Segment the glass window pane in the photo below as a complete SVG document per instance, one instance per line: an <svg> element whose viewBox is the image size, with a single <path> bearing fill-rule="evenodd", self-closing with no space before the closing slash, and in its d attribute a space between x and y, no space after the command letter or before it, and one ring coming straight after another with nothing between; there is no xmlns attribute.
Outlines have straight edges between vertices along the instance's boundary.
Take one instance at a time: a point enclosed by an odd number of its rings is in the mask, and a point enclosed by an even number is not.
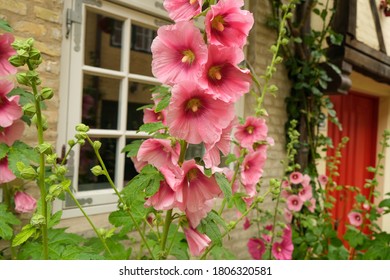
<svg viewBox="0 0 390 280"><path fill-rule="evenodd" d="M87 142L85 145L81 146L80 153L79 173L78 182L79 183L78 190L81 191L86 191L104 189L111 188L105 176L96 176L92 174L91 170L94 166L99 165L99 163L92 147ZM93 141L98 140L102 143L100 150L100 154L111 178L115 181L115 162L117 143L117 139L109 138L94 138Z"/></svg>
<svg viewBox="0 0 390 280"><path fill-rule="evenodd" d="M120 85L120 81L118 80L108 78L89 75L85 74L83 82L82 116L82 122L91 128L102 129L118 129L118 105Z"/></svg>
<svg viewBox="0 0 390 280"><path fill-rule="evenodd" d="M104 15L98 14L91 11L87 11L86 20L85 49L85 59L84 63L87 65L109 69L116 70L120 70L121 66L121 60L122 32L123 22Z"/></svg>
<svg viewBox="0 0 390 280"><path fill-rule="evenodd" d="M128 102L127 125L127 130L138 130L143 123L143 111L137 109L145 105L153 103L151 99L151 89L155 86L153 85L136 82L129 81Z"/></svg>
<svg viewBox="0 0 390 280"><path fill-rule="evenodd" d="M136 74L151 76L153 76L151 70L152 54L150 48L153 40L157 35L156 27L154 28L138 25L140 24L131 24L131 39L130 62L130 72Z"/></svg>

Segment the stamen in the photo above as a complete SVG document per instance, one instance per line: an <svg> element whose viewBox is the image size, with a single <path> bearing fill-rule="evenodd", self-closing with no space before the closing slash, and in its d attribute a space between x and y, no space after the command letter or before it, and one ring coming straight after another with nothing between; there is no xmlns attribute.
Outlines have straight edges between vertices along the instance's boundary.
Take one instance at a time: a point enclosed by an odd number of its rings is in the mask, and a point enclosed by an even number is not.
<svg viewBox="0 0 390 280"><path fill-rule="evenodd" d="M202 105L201 101L197 98L192 98L194 99L189 100L187 104L186 109L187 111L190 110L194 113L195 113L200 109Z"/></svg>
<svg viewBox="0 0 390 280"><path fill-rule="evenodd" d="M249 134L253 134L254 131L254 127L252 126L248 126L246 129Z"/></svg>
<svg viewBox="0 0 390 280"><path fill-rule="evenodd" d="M189 1L191 5L195 4L197 1L198 0L191 0Z"/></svg>
<svg viewBox="0 0 390 280"><path fill-rule="evenodd" d="M225 22L222 15L219 15L217 16L213 19L211 24L213 28L221 32L224 31L225 27L225 25L224 27Z"/></svg>
<svg viewBox="0 0 390 280"><path fill-rule="evenodd" d="M184 63L192 64L195 59L195 54L190 50L186 50L182 52L183 56L181 60Z"/></svg>
<svg viewBox="0 0 390 280"><path fill-rule="evenodd" d="M219 80L218 81L222 79L222 75L221 71L220 71L222 67L220 66L214 66L210 68L208 72L209 77L215 80Z"/></svg>

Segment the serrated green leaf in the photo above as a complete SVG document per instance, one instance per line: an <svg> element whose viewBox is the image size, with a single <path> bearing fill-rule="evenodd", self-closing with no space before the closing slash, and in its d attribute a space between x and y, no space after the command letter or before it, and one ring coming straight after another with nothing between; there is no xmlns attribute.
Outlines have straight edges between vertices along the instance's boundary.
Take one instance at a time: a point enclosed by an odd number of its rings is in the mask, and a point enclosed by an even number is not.
<svg viewBox="0 0 390 280"><path fill-rule="evenodd" d="M345 234L343 236L346 241L348 241L349 245L354 248L355 248L358 246L363 245L364 242L367 238L363 233L356 229L351 227L349 227Z"/></svg>
<svg viewBox="0 0 390 280"><path fill-rule="evenodd" d="M0 19L0 29L1 29L7 32L13 32L13 30L11 26L6 21L2 19Z"/></svg>
<svg viewBox="0 0 390 280"><path fill-rule="evenodd" d="M120 232L118 233L121 235L127 234L129 232L134 228L134 224L129 216L130 215L126 212L122 210L112 212L109 216L109 222L113 225L117 227L122 227Z"/></svg>
<svg viewBox="0 0 390 280"><path fill-rule="evenodd" d="M22 244L28 240L29 238L35 234L37 229L33 226L31 224L27 224L22 228L21 232L16 235L12 242L12 245L13 247L18 246Z"/></svg>
<svg viewBox="0 0 390 280"><path fill-rule="evenodd" d="M51 228L58 224L61 220L62 215L62 211L60 211L62 210L58 211L50 217L48 225L49 228Z"/></svg>
<svg viewBox="0 0 390 280"><path fill-rule="evenodd" d="M1 238L5 240L9 240L12 238L13 234L13 230L12 226L20 224L20 222L12 213L7 210L7 206L4 204L0 204L0 238Z"/></svg>
<svg viewBox="0 0 390 280"><path fill-rule="evenodd" d="M215 177L218 184L222 191L227 202L229 202L232 197L232 188L230 183L224 174L219 173L215 173Z"/></svg>
<svg viewBox="0 0 390 280"><path fill-rule="evenodd" d="M129 144L125 146L122 150L122 153L126 153L127 157L132 157L137 156L138 152L140 147L143 142L143 140L134 140Z"/></svg>
<svg viewBox="0 0 390 280"><path fill-rule="evenodd" d="M158 103L155 110L156 113L160 112L166 108L167 108L170 102L171 96L170 94L167 94L163 96L163 97Z"/></svg>
<svg viewBox="0 0 390 280"><path fill-rule="evenodd" d="M4 143L0 143L0 159L3 159L7 154L9 150L9 147Z"/></svg>
<svg viewBox="0 0 390 280"><path fill-rule="evenodd" d="M390 199L384 199L386 200L382 200L379 204L378 206L382 208L383 207L385 207L390 208Z"/></svg>
<svg viewBox="0 0 390 280"><path fill-rule="evenodd" d="M160 130L162 130L166 128L166 126L161 123L163 122L155 122L151 123L147 123L140 126L139 131L141 131L145 132L149 134L152 134Z"/></svg>
<svg viewBox="0 0 390 280"><path fill-rule="evenodd" d="M9 167L14 174L18 177L20 177L20 173L17 167L17 162L22 162L27 166L32 165L30 164L39 162L39 155L36 151L26 144L22 142L18 141L16 141L10 149L8 155Z"/></svg>

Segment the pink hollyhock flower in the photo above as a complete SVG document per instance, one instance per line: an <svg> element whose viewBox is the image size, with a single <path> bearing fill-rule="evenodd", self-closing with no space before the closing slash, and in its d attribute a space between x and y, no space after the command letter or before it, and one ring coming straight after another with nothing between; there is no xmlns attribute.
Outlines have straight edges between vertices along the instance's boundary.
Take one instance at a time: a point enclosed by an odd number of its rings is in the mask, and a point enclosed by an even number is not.
<svg viewBox="0 0 390 280"><path fill-rule="evenodd" d="M310 205L309 203L308 210L312 213L316 212L315 211L316 205L316 200L315 198L311 198L309 201Z"/></svg>
<svg viewBox="0 0 390 280"><path fill-rule="evenodd" d="M16 177L9 168L8 165L8 159L9 158L5 157L1 159L0 160L0 184L5 183L7 183L12 181L17 178Z"/></svg>
<svg viewBox="0 0 390 280"><path fill-rule="evenodd" d="M309 186L311 181L311 177L309 175L305 174L304 173L303 178L301 184L304 186Z"/></svg>
<svg viewBox="0 0 390 280"><path fill-rule="evenodd" d="M13 122L13 124L5 128L0 127L0 143L4 143L8 145L8 146L12 146L15 141L20 139L21 138L24 131L25 125L24 127L24 122L20 120L17 120Z"/></svg>
<svg viewBox="0 0 390 280"><path fill-rule="evenodd" d="M353 211L352 211L348 214L348 218L351 225L358 227L361 225L363 221L363 217L361 213Z"/></svg>
<svg viewBox="0 0 390 280"><path fill-rule="evenodd" d="M18 104L20 96L13 96L8 99L7 95L14 87L13 83L7 80L0 80L0 127L4 128L9 126L16 120L21 118L23 114L21 106Z"/></svg>
<svg viewBox="0 0 390 280"><path fill-rule="evenodd" d="M152 108L145 108L144 111L143 121L145 124L148 123L162 122L162 124L166 125L166 114L167 114L166 110L163 110L159 112L154 112L156 111Z"/></svg>
<svg viewBox="0 0 390 280"><path fill-rule="evenodd" d="M215 198L219 196L221 192L220 188L214 177L215 176L208 177L204 174L204 170L202 166L197 165L194 159L183 162L182 168L184 176L181 181L177 184L175 188L176 194L176 198L179 203L179 208L183 211L188 211L192 213L199 211L209 206L206 202Z"/></svg>
<svg viewBox="0 0 390 280"><path fill-rule="evenodd" d="M287 208L291 211L300 211L303 205L303 202L298 195L290 195L287 199Z"/></svg>
<svg viewBox="0 0 390 280"><path fill-rule="evenodd" d="M135 170L139 173L143 168L144 167L148 164L146 161L139 161L136 156L130 158L132 161L134 165Z"/></svg>
<svg viewBox="0 0 390 280"><path fill-rule="evenodd" d="M188 208L185 212L188 222L192 228L196 228L200 223L201 220L207 216L207 215L212 209L214 205L214 199L213 199L206 201L202 208L196 211L191 212Z"/></svg>
<svg viewBox="0 0 390 280"><path fill-rule="evenodd" d="M284 218L286 222L287 223L291 223L292 221L293 216L292 212L291 212L287 209L285 207L284 212Z"/></svg>
<svg viewBox="0 0 390 280"><path fill-rule="evenodd" d="M243 95L249 91L251 82L252 81L249 70L240 69L237 65L239 63L244 59L244 55L241 49L234 47L223 47L212 45L210 45L208 49L208 59L201 78L199 81L201 86L206 89L208 93L219 99L226 102L235 102Z"/></svg>
<svg viewBox="0 0 390 280"><path fill-rule="evenodd" d="M369 203L365 202L364 204L363 202L362 208L367 211L371 209L369 208L371 208Z"/></svg>
<svg viewBox="0 0 390 280"><path fill-rule="evenodd" d="M313 194L312 193L312 189L311 185L306 185L299 191L298 195L300 199L304 202L309 200L311 199Z"/></svg>
<svg viewBox="0 0 390 280"><path fill-rule="evenodd" d="M380 207L377 208L377 212L380 216L381 215L384 213L384 208Z"/></svg>
<svg viewBox="0 0 390 280"><path fill-rule="evenodd" d="M15 211L19 213L29 213L34 211L36 207L36 200L31 196L24 192L16 192L14 196L15 207Z"/></svg>
<svg viewBox="0 0 390 280"><path fill-rule="evenodd" d="M206 14L205 23L205 28L209 44L229 46L235 46L242 47L245 45L248 34L254 23L253 15L250 12L240 9L244 4L244 0L221 0L215 5L211 6L210 11Z"/></svg>
<svg viewBox="0 0 390 280"><path fill-rule="evenodd" d="M268 132L268 128L263 118L258 118L251 116L246 119L245 124L236 126L235 137L242 147L247 148L252 148L254 143L258 141L262 141L266 140Z"/></svg>
<svg viewBox="0 0 390 280"><path fill-rule="evenodd" d="M251 226L251 222L250 222L249 218L245 217L244 224L243 225L243 229L246 230Z"/></svg>
<svg viewBox="0 0 390 280"><path fill-rule="evenodd" d="M319 175L318 178L318 180L322 186L325 186L326 185L328 181L328 177L325 175Z"/></svg>
<svg viewBox="0 0 390 280"><path fill-rule="evenodd" d="M224 128L221 133L220 140L214 144L205 144L206 151L203 157L203 159L206 168L211 168L215 166L219 166L221 162L220 157L221 159L221 153L226 156L229 153L230 149L231 131L233 127L234 120L227 126L229 127Z"/></svg>
<svg viewBox="0 0 390 280"><path fill-rule="evenodd" d="M302 183L303 179L303 177L302 173L298 172L292 172L289 177L290 178L290 182L293 184L298 184Z"/></svg>
<svg viewBox="0 0 390 280"><path fill-rule="evenodd" d="M256 187L257 185L257 183L252 183L254 184L244 184L243 186L247 195L250 197L254 197L256 195L257 191Z"/></svg>
<svg viewBox="0 0 390 280"><path fill-rule="evenodd" d="M175 85L172 89L172 95L167 116L167 122L170 134L175 137L183 139L192 144L198 144L202 142L206 144L214 144L220 140L223 129L228 127L234 117L234 111L233 104L229 104L219 100L216 100L199 87L196 81L187 81Z"/></svg>
<svg viewBox="0 0 390 280"><path fill-rule="evenodd" d="M191 19L193 17L201 13L202 5L203 0L164 0L163 4L165 9L166 9L170 18L177 22L180 21L187 21Z"/></svg>
<svg viewBox="0 0 390 280"><path fill-rule="evenodd" d="M244 159L241 168L241 179L243 184L247 186L257 183L261 177L263 173L263 169L267 156L266 158L266 154L263 150L259 150L248 154Z"/></svg>
<svg viewBox="0 0 390 280"><path fill-rule="evenodd" d="M172 85L184 80L190 80L197 81L201 74L203 67L207 60L207 47L203 40L201 32L194 26L193 22L179 22L175 24L167 26L163 26L158 29L158 35L152 43L151 48L153 56L152 65L152 71L154 76L164 84Z"/></svg>
<svg viewBox="0 0 390 280"><path fill-rule="evenodd" d="M180 150L180 146L177 142L173 147L170 140L164 139L146 139L141 145L138 152L137 157L137 161L144 161L149 163L153 165L158 168L165 166L172 167L172 168L176 167L179 158Z"/></svg>
<svg viewBox="0 0 390 280"><path fill-rule="evenodd" d="M11 45L14 40L14 36L12 34L6 33L1 35L0 36L0 76L5 76L9 75L14 74L18 71L17 70L14 66L12 66L8 60L11 56L16 54L16 52Z"/></svg>
<svg viewBox="0 0 390 280"><path fill-rule="evenodd" d="M259 238L250 238L247 244L248 250L253 259L257 260L261 260L263 255L266 251L266 247L263 240Z"/></svg>
<svg viewBox="0 0 390 280"><path fill-rule="evenodd" d="M286 189L290 188L290 184L288 180L283 180L281 186L282 188Z"/></svg>
<svg viewBox="0 0 390 280"><path fill-rule="evenodd" d="M208 236L197 231L197 230L190 227L186 227L188 228L183 228L184 233L186 237L190 252L193 256L197 256L201 255L211 242L211 240Z"/></svg>
<svg viewBox="0 0 390 280"><path fill-rule="evenodd" d="M272 253L276 260L290 260L292 259L292 255L294 248L294 246L292 242L292 232L290 227L288 227L283 230L282 242L275 242L272 247Z"/></svg>

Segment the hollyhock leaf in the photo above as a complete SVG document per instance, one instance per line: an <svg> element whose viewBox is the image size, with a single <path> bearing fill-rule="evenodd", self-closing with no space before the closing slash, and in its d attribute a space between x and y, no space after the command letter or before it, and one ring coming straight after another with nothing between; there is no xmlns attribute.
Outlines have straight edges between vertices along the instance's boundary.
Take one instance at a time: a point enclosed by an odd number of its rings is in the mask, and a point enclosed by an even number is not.
<svg viewBox="0 0 390 280"><path fill-rule="evenodd" d="M58 224L61 220L62 214L63 213L60 209L60 211L58 211L50 217L48 224L48 227L51 228Z"/></svg>
<svg viewBox="0 0 390 280"><path fill-rule="evenodd" d="M208 218L212 220L217 224L218 224L224 228L226 230L228 230L228 228L224 219L214 210L213 210L208 213L207 218Z"/></svg>
<svg viewBox="0 0 390 280"><path fill-rule="evenodd" d="M166 126L161 123L163 122L155 122L151 123L147 123L140 126L139 131L141 131L145 132L149 134L152 134L160 130L162 130L166 128Z"/></svg>
<svg viewBox="0 0 390 280"><path fill-rule="evenodd" d="M198 228L200 232L205 234L212 240L213 244L222 244L222 235L218 226L213 219L209 218L209 216L208 216L202 220L200 225Z"/></svg>
<svg viewBox="0 0 390 280"><path fill-rule="evenodd" d="M218 173L216 173L215 176L216 180L222 191L227 201L231 201L230 200L232 197L232 189L230 183L224 174Z"/></svg>
<svg viewBox="0 0 390 280"><path fill-rule="evenodd" d="M328 253L328 259L331 260L347 260L349 256L349 254L348 250L343 247L337 247L330 245L329 244Z"/></svg>
<svg viewBox="0 0 390 280"><path fill-rule="evenodd" d="M124 147L121 152L124 153L126 153L127 157L132 157L137 156L138 152L138 151L140 147L143 142L143 140L134 140L129 144Z"/></svg>
<svg viewBox="0 0 390 280"><path fill-rule="evenodd" d="M119 233L119 235L124 235L126 234L134 228L134 225L127 212L123 210L119 210L111 213L110 212L109 218L109 222L116 227L121 227L121 229Z"/></svg>
<svg viewBox="0 0 390 280"><path fill-rule="evenodd" d="M17 163L19 162L23 162L26 166L30 166L32 164L30 163L35 163L39 162L39 156L38 152L26 144L22 142L18 141L16 141L10 149L8 155L9 167L12 172L18 177L20 176L20 173L17 167Z"/></svg>
<svg viewBox="0 0 390 280"><path fill-rule="evenodd" d="M364 244L364 242L367 238L368 237L358 230L352 227L348 227L348 229L343 237L348 242L351 247L355 248L359 246Z"/></svg>
<svg viewBox="0 0 390 280"><path fill-rule="evenodd" d="M20 245L24 243L32 236L36 233L37 229L38 228L36 228L30 224L26 224L22 229L21 232L16 235L12 242L12 246L15 247Z"/></svg>
<svg viewBox="0 0 390 280"><path fill-rule="evenodd" d="M5 240L11 240L13 236L13 225L19 225L20 221L16 218L16 216L7 210L7 206L4 204L0 204L0 218L1 216L0 223L0 238L4 239Z"/></svg>
<svg viewBox="0 0 390 280"><path fill-rule="evenodd" d="M384 199L386 200L382 200L379 204L378 206L381 208L385 207L390 208L390 199Z"/></svg>
<svg viewBox="0 0 390 280"><path fill-rule="evenodd" d="M237 258L232 251L223 246L215 246L211 251L211 253L212 257L216 260L236 260Z"/></svg>
<svg viewBox="0 0 390 280"><path fill-rule="evenodd" d="M157 113L160 112L166 108L167 108L170 102L171 96L170 94L167 94L162 97L162 98L158 103L155 109L156 114Z"/></svg>
<svg viewBox="0 0 390 280"><path fill-rule="evenodd" d="M243 198L247 196L247 195L243 193L238 193L238 192L234 194L231 200L232 203L229 204L230 207L235 206L239 212L244 213L246 210L247 206ZM233 206L232 204L233 202Z"/></svg>
<svg viewBox="0 0 390 280"><path fill-rule="evenodd" d="M4 143L0 143L0 159L3 159L7 154L9 150L9 147Z"/></svg>
<svg viewBox="0 0 390 280"><path fill-rule="evenodd" d="M13 30L11 26L6 21L2 19L0 19L0 29L4 30L6 32L13 32Z"/></svg>

